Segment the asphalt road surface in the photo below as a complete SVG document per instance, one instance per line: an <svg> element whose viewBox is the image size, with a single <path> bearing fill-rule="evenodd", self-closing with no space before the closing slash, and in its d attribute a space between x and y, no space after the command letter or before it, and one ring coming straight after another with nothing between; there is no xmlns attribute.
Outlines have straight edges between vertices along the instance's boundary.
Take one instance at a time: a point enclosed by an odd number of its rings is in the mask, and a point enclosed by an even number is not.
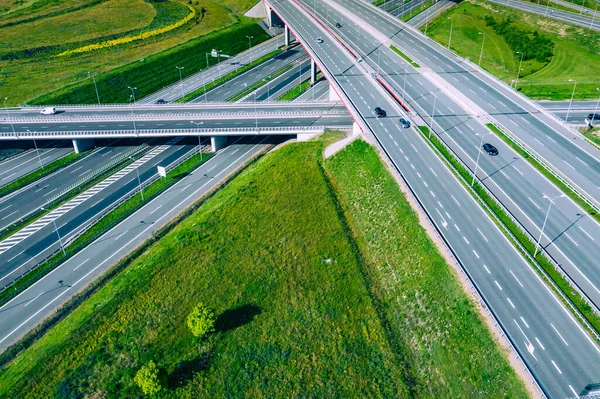
<svg viewBox="0 0 600 399"><path fill-rule="evenodd" d="M396 103L374 84L370 68L358 66L353 58L290 0L269 1L290 26L296 35L326 70L326 75L335 80L350 103L351 112L358 112L360 118L374 134L439 232L467 273L536 378L551 397L569 397L582 390L586 385L600 381L600 350L522 258L468 193L416 132L400 128L397 121L400 116ZM388 110L388 118L373 118L373 109L376 105ZM319 36L324 37L324 43L318 45L314 39Z"/></svg>
<svg viewBox="0 0 600 399"><path fill-rule="evenodd" d="M60 244L55 228L55 224L63 242L68 242L88 224L96 220L115 203L138 189L138 183L137 172L142 185L157 175L157 165L167 166L191 151L195 150L198 142L190 138L174 143L158 154L122 176L118 179L106 185L109 178L81 194L72 201L76 201L79 196L86 199L64 213L61 208L70 207L68 202L35 223L44 221L44 226L0 254L0 288L6 287L19 277L60 249ZM14 235L0 243L0 247L9 240L18 235ZM86 193L93 189L95 193L89 197ZM99 191L96 187L103 187Z"/></svg>
<svg viewBox="0 0 600 399"><path fill-rule="evenodd" d="M2 351L96 278L101 275L121 258L143 242L183 210L211 190L229 174L268 145L274 139L263 136L242 139L219 151L213 158L160 195L131 216L119 224L22 293L0 308L0 351Z"/></svg>

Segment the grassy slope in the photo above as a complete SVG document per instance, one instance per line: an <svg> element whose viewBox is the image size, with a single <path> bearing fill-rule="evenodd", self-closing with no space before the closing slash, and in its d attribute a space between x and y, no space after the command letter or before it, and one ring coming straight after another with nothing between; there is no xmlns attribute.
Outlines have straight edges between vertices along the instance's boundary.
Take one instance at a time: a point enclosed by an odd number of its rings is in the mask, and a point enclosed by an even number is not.
<svg viewBox="0 0 600 399"><path fill-rule="evenodd" d="M420 225L416 215L372 147L359 140L326 162L326 169L331 175L343 209L363 257L368 281L388 327L393 346L402 354L404 368L409 380L415 384L410 389L414 397L431 398L474 398L527 397L524 388L478 315L451 268L444 260Z"/></svg>
<svg viewBox="0 0 600 399"><path fill-rule="evenodd" d="M550 19L516 11L496 4L483 3L475 0L465 1L443 13L429 25L428 35L443 45L447 45L450 25L449 17L454 18L452 49L475 62L479 59L482 37L478 32L486 32L486 38L482 66L490 72L510 84L516 78L519 59L508 46L503 38L486 26L483 17L488 14L499 20L509 15L523 29L538 30L551 37L555 44L554 57L547 66L534 61L524 61L519 86L523 93L535 99L569 99L573 88L569 79L576 79L578 83L576 98L595 98L595 88L600 85L600 76L597 72L597 66L600 61L600 33L558 22Z"/></svg>
<svg viewBox="0 0 600 399"><path fill-rule="evenodd" d="M88 392L104 392L105 397L130 397L139 392L132 382L132 376L140 365L152 358L168 372L171 389L165 396L203 395L209 397L360 397L402 397L404 390L399 372L362 278L351 242L337 213L335 203L318 163L322 144L314 142L297 146L289 146L265 158L242 175L62 322L0 373L0 396L49 397L57 390L63 395L89 382ZM185 326L185 316L198 300L210 304L221 317L221 330L199 345ZM239 322L232 315L232 310L254 319L235 329L226 323Z"/></svg>
<svg viewBox="0 0 600 399"><path fill-rule="evenodd" d="M89 8L63 15L0 29L0 34L3 38L4 45L0 45L0 50L14 50L77 42L132 30L149 25L156 13L151 4L141 0L112 0Z"/></svg>
<svg viewBox="0 0 600 399"><path fill-rule="evenodd" d="M193 2L199 16L201 7L207 10L206 14L199 24L192 22L184 28L162 35L124 46L115 47L108 51L90 52L73 57L35 60L0 61L0 90L9 96L8 105L14 105L27 102L43 94L52 92L62 87L79 82L85 82L89 77L88 72L95 72L100 76L107 72L128 64L139 61L196 38L242 21L249 23L248 19L235 14L223 5L232 2L228 0L198 0ZM204 54L197 54L194 62L199 65L203 63ZM236 9L250 2L244 1ZM151 76L153 72L149 71L146 75ZM28 75L28 80L22 77Z"/></svg>

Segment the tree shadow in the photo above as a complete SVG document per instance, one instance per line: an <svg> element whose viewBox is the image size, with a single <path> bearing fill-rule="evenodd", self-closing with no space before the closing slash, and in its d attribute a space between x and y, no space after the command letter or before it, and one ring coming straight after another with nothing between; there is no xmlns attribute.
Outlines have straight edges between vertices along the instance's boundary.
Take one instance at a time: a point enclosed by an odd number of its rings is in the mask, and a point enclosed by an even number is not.
<svg viewBox="0 0 600 399"><path fill-rule="evenodd" d="M166 378L169 389L174 389L184 385L193 378L197 372L208 370L213 357L211 352L207 351L196 357L190 360L184 360L179 362L174 369Z"/></svg>
<svg viewBox="0 0 600 399"><path fill-rule="evenodd" d="M218 316L215 325L216 332L225 332L242 326L251 322L254 318L256 316L262 313L261 308L253 304L247 304L232 309L228 309Z"/></svg>

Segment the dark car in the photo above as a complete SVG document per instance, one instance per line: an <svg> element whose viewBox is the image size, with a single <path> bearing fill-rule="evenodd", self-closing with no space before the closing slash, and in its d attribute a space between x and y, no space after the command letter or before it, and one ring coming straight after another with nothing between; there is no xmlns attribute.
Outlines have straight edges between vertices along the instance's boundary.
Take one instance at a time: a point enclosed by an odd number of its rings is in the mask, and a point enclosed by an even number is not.
<svg viewBox="0 0 600 399"><path fill-rule="evenodd" d="M167 104L168 102L163 99L158 99L160 100L156 101L156 104L162 105L160 104Z"/></svg>
<svg viewBox="0 0 600 399"><path fill-rule="evenodd" d="M399 122L403 128L410 128L411 125L410 122L403 118L401 118L400 117Z"/></svg>
<svg viewBox="0 0 600 399"><path fill-rule="evenodd" d="M596 120L600 120L600 114L589 114L587 118L587 119L591 121Z"/></svg>
<svg viewBox="0 0 600 399"><path fill-rule="evenodd" d="M482 147L484 151L485 151L489 154L488 155L494 156L498 155L498 151L496 147L491 144L487 143L484 143Z"/></svg>
<svg viewBox="0 0 600 399"><path fill-rule="evenodd" d="M339 23L337 23L336 22L335 27L339 29L340 28L343 26Z"/></svg>
<svg viewBox="0 0 600 399"><path fill-rule="evenodd" d="M377 107L374 109L374 113L377 118L384 117L387 115L385 111L379 107Z"/></svg>

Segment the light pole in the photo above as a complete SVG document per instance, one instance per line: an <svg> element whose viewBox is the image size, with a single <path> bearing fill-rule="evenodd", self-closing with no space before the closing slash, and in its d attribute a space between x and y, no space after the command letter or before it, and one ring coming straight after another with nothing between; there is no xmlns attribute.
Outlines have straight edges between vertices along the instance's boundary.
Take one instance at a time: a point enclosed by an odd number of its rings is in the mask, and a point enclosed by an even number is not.
<svg viewBox="0 0 600 399"><path fill-rule="evenodd" d="M480 144L478 148L478 153L477 157L475 170L473 176L471 186L473 186L476 178L476 174L478 170L478 164L480 157L481 152L481 148L483 144L483 139L488 135L493 133L489 132L481 136L481 139Z"/></svg>
<svg viewBox="0 0 600 399"><path fill-rule="evenodd" d="M434 129L434 125L435 121L434 122L435 109L437 97L437 95L432 92L429 94L433 94L434 98L433 108L431 116L431 128L429 134L429 138L431 138L431 134L433 129Z"/></svg>
<svg viewBox="0 0 600 399"><path fill-rule="evenodd" d="M523 53L523 52L518 51L517 54L521 54L521 56L518 70L517 77L515 84L515 91L517 88L520 75L521 68L524 54Z"/></svg>
<svg viewBox="0 0 600 399"><path fill-rule="evenodd" d="M408 72L406 68L404 70L404 76L403 93L403 100L405 100L406 88L406 84Z"/></svg>
<svg viewBox="0 0 600 399"><path fill-rule="evenodd" d="M94 85L97 98L98 102L98 105L101 105L100 98L99 99L99 94L95 78L95 73L87 72L89 73L87 74L92 76Z"/></svg>
<svg viewBox="0 0 600 399"><path fill-rule="evenodd" d="M201 137L202 136L198 135L199 147L199 151L201 158L201 162L202 160L202 152L201 141ZM191 123L196 125L199 130L200 128L200 127L203 123L202 121L200 122L189 121L191 122Z"/></svg>
<svg viewBox="0 0 600 399"><path fill-rule="evenodd" d="M249 42L249 50L252 46L251 45L251 39L255 37L252 36L245 36L248 38Z"/></svg>
<svg viewBox="0 0 600 399"><path fill-rule="evenodd" d="M7 116L7 120L8 120L10 124L14 135L17 136L15 129L9 114L7 105L7 101L8 97L5 97L4 99L4 103L5 109Z"/></svg>
<svg viewBox="0 0 600 399"><path fill-rule="evenodd" d="M598 111L598 109L600 102L600 95L599 95L595 108L593 116L591 121L590 122L590 123L593 128L593 123L596 118L595 117ZM600 92L600 88L596 88L596 90Z"/></svg>
<svg viewBox="0 0 600 399"><path fill-rule="evenodd" d="M535 248L534 254L534 258L536 257L540 244L540 243L546 223L550 212L551 207L554 203L554 200L561 198L565 196L566 195L562 194L551 198L546 195L543 196L543 198L548 199L550 202L544 221L542 228L540 232L540 235Z"/></svg>
<svg viewBox="0 0 600 399"><path fill-rule="evenodd" d="M483 35L482 44L480 54L479 61L478 65L480 66L481 64L483 52L484 48L485 38L486 37L484 32L479 32L479 35Z"/></svg>
<svg viewBox="0 0 600 399"><path fill-rule="evenodd" d="M448 44L448 50L450 50L452 34L453 30L453 18L449 18L447 19L451 19L451 23L449 39Z"/></svg>
<svg viewBox="0 0 600 399"><path fill-rule="evenodd" d="M184 90L182 78L182 70L185 68L183 67L176 66L176 67L179 71L180 78L181 94L181 98L185 97L184 96Z"/></svg>
<svg viewBox="0 0 600 399"><path fill-rule="evenodd" d="M565 120L568 124L568 119L570 112L577 84L576 80L572 79L567 80L570 82L574 82L574 85L571 98Z"/></svg>
<svg viewBox="0 0 600 399"><path fill-rule="evenodd" d="M597 12L598 6L600 3L597 3L595 9L592 20L590 24L590 30L593 27L595 18Z"/></svg>
<svg viewBox="0 0 600 399"><path fill-rule="evenodd" d="M141 196L143 202L144 200L143 189L141 185L141 181L139 173L139 168L137 167L135 167L136 172L138 181L138 191L139 189ZM128 158L135 161L133 157L131 156Z"/></svg>
<svg viewBox="0 0 600 399"><path fill-rule="evenodd" d="M44 169L44 167L41 161L41 159L38 147L37 146L36 141L37 140L33 139L35 149L36 149L38 159L41 169ZM27 131L27 132L31 134L31 132L28 128Z"/></svg>
<svg viewBox="0 0 600 399"><path fill-rule="evenodd" d="M206 57L206 69L210 68L209 67L209 59L208 55L211 53L205 53Z"/></svg>
<svg viewBox="0 0 600 399"><path fill-rule="evenodd" d="M54 224L56 234L58 237L61 249L62 249L63 255L67 255L66 254L62 240L57 227L55 219L53 219L53 226ZM43 207L41 209L42 211L46 211L47 209Z"/></svg>
<svg viewBox="0 0 600 399"><path fill-rule="evenodd" d="M138 88L136 87L127 86L129 87L130 90L131 88L132 93L131 98L132 96L133 101L131 105L131 110L132 120L134 129L134 133L137 137L137 132L133 110L133 106L136 100L135 99L135 90Z"/></svg>

